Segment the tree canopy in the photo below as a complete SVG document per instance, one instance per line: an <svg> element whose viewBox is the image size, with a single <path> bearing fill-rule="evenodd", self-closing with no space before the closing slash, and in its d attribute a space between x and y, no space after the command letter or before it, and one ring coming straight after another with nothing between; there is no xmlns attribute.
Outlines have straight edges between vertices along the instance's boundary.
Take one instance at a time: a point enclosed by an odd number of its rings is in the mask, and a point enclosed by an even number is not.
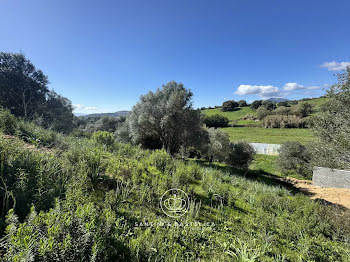
<svg viewBox="0 0 350 262"><path fill-rule="evenodd" d="M43 127L51 127L56 130L62 132L70 132L73 125L73 107L70 101L66 98L49 89L48 86L49 83L48 78L42 71L38 69L21 53L12 53L0 52L0 106L9 109L15 116L24 118L26 120L32 120L36 118L43 118Z"/></svg>
<svg viewBox="0 0 350 262"><path fill-rule="evenodd" d="M179 153L181 146L192 146L192 144L198 144L201 137L207 136L203 131L200 110L194 110L192 106L192 92L184 87L182 83L178 83L171 81L155 92L149 92L148 94L141 96L140 101L135 105L130 113L127 117L125 124L132 142L137 145L141 145L144 147L153 149L162 147L171 154ZM125 127L121 129L125 135Z"/></svg>

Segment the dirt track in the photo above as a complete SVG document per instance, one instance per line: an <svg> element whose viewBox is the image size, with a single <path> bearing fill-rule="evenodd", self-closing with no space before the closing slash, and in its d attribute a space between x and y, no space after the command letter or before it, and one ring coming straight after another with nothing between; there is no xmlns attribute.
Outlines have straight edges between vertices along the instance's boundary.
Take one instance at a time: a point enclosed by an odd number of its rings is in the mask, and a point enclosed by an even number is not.
<svg viewBox="0 0 350 262"><path fill-rule="evenodd" d="M311 181L305 180L300 180L292 178L287 178L283 180L292 184L296 187L305 192L309 194L311 199L321 199L334 204L339 205L340 205L349 209L350 209L350 189L340 188L324 188L313 186Z"/></svg>

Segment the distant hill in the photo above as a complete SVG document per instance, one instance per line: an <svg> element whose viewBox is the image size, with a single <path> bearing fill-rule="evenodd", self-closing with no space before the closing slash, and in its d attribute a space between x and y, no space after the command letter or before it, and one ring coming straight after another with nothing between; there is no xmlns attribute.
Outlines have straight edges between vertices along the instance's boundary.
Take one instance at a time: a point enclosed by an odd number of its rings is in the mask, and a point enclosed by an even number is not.
<svg viewBox="0 0 350 262"><path fill-rule="evenodd" d="M83 115L79 117L86 118L93 118L106 116L113 117L125 116L127 115L129 111L117 111L119 112L109 113L99 113L84 115Z"/></svg>
<svg viewBox="0 0 350 262"><path fill-rule="evenodd" d="M288 99L282 98L270 98L266 100L268 101L275 102L276 103L290 101Z"/></svg>

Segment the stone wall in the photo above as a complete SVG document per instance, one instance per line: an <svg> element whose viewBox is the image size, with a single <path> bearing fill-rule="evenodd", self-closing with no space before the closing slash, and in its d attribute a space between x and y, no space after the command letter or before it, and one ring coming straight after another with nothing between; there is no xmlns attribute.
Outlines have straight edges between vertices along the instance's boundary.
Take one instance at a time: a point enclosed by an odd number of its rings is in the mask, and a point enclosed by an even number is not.
<svg viewBox="0 0 350 262"><path fill-rule="evenodd" d="M350 190L350 171L333 169L320 167L314 167L313 172L313 177L312 181L314 186L324 187L343 188L349 188Z"/></svg>

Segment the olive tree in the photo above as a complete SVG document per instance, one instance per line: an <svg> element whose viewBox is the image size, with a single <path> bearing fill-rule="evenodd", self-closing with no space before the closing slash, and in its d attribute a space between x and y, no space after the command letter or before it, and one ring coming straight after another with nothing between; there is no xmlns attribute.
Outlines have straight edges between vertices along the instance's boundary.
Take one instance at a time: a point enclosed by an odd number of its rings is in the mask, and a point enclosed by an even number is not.
<svg viewBox="0 0 350 262"><path fill-rule="evenodd" d="M150 92L140 97L140 101L136 104L128 115L126 121L125 126L121 127L120 133L123 134L123 141L128 140L125 138L126 128L128 131L128 135L132 143L153 149L162 147L169 153L173 155L179 152L180 148L184 146L192 146L199 147L202 140L207 135L203 131L200 110L194 110L192 106L192 92L184 87L182 83L178 83L171 81L155 92Z"/></svg>
<svg viewBox="0 0 350 262"><path fill-rule="evenodd" d="M313 165L324 166L332 168L350 168L350 86L350 67L348 67L345 73L338 75L338 83L331 87L327 94L329 101L323 105L321 112L314 117L312 123L312 128L314 133L318 139L312 147L313 158Z"/></svg>

